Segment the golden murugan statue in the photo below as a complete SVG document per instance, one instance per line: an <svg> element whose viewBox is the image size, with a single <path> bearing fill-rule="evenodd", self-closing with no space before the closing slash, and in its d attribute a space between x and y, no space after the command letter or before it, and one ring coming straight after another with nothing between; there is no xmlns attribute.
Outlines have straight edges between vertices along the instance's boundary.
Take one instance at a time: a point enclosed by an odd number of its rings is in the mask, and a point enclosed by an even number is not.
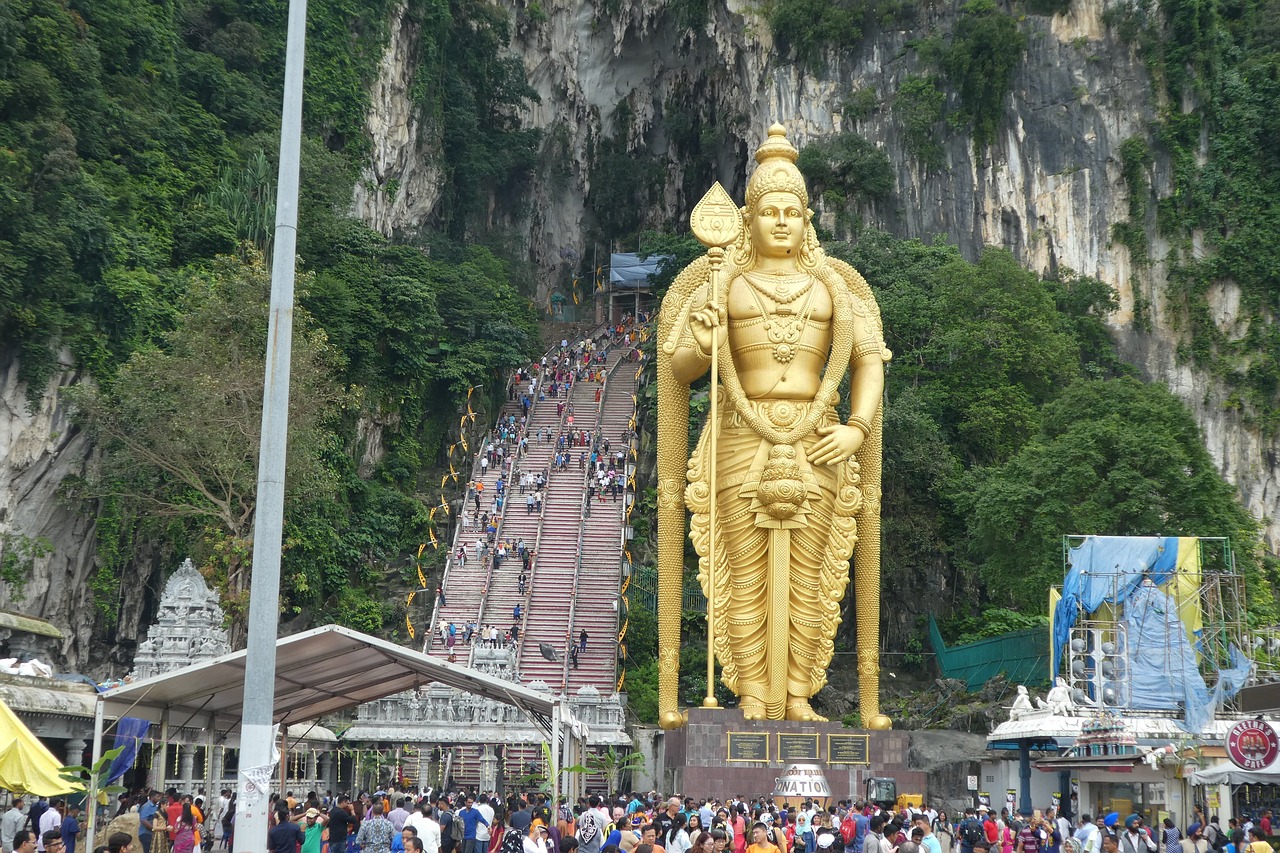
<svg viewBox="0 0 1280 853"><path fill-rule="evenodd" d="M864 726L887 729L891 721L879 713L879 590L883 364L892 356L884 342L878 306L864 278L848 264L824 256L812 225L806 186L783 126L774 124L755 156L758 165L747 184L746 207L736 208L718 183L694 211L693 230L710 251L682 271L664 298L658 321L659 711L663 727L682 726L685 717L677 708L685 507L692 513L689 535L699 556L699 580L707 597L709 640L726 686L735 693L747 719L819 720L809 700L826 682L853 554L860 705ZM711 410L692 458L688 458L689 385L711 369ZM851 370L850 417L842 424L836 412L841 380ZM706 706L715 707L710 662Z"/></svg>

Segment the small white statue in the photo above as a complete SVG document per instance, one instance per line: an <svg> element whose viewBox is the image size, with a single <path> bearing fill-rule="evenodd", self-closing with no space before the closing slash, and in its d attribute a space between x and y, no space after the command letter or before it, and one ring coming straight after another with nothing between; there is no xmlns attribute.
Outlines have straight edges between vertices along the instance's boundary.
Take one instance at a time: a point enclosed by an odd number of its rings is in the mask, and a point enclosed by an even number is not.
<svg viewBox="0 0 1280 853"><path fill-rule="evenodd" d="M1028 716L1032 716L1035 710L1028 693L1027 688L1023 685L1019 685L1017 689L1017 695L1011 707L1010 720L1018 720Z"/></svg>
<svg viewBox="0 0 1280 853"><path fill-rule="evenodd" d="M1044 718L1050 716L1050 711L1041 703L1040 709L1036 708L1024 685L1019 685L1017 689L1017 695L1010 709L1010 721Z"/></svg>
<svg viewBox="0 0 1280 853"><path fill-rule="evenodd" d="M1055 716L1069 716L1075 710L1076 706L1072 698L1070 690L1064 678L1060 676L1055 681L1054 685L1048 692L1044 700L1037 699L1036 703L1039 709L1046 711Z"/></svg>

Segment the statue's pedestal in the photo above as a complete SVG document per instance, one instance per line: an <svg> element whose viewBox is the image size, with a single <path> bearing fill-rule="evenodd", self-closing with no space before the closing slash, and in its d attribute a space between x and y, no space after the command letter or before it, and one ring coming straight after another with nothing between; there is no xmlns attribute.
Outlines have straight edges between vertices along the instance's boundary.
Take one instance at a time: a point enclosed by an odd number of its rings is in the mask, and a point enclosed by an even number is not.
<svg viewBox="0 0 1280 853"><path fill-rule="evenodd" d="M742 711L690 708L686 727L665 732L664 782L668 790L690 797L711 796L722 798L739 794L747 798L773 793L777 779L789 765L814 765L823 772L835 800L863 798L866 778L891 777L896 780L898 793L925 793L926 772L908 769L909 733L902 731L872 731L845 728L840 722L745 721Z"/></svg>

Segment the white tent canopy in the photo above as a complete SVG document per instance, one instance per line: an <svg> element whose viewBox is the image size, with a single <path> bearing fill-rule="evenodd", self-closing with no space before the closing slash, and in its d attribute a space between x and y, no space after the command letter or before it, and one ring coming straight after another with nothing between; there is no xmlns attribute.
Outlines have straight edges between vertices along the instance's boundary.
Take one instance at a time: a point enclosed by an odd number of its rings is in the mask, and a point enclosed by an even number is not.
<svg viewBox="0 0 1280 853"><path fill-rule="evenodd" d="M277 640L274 721L291 723L302 722L434 682L520 707L550 734L552 715L559 703L556 697L473 669L444 661L372 636L333 624ZM104 716L115 717L127 715L180 726L190 725L225 730L239 725L243 706L246 651L241 650L184 668L108 690L98 698ZM562 720L569 724L568 709L564 706Z"/></svg>
<svg viewBox="0 0 1280 853"><path fill-rule="evenodd" d="M1226 784L1231 785L1254 784L1280 784L1280 768L1275 765L1256 771L1243 769L1230 762L1224 762L1192 773L1190 779L1193 785L1217 785Z"/></svg>
<svg viewBox="0 0 1280 853"><path fill-rule="evenodd" d="M554 792L559 793L560 746L564 733L584 741L589 733L572 715L564 697L558 697L466 667L460 666L344 627L329 625L276 640L274 721L289 724L315 720L324 715L435 682L519 707L548 734ZM95 711L93 762L101 758L105 717L133 716L160 723L164 743L169 726L205 728L210 746L219 731L226 732L240 725L244 701L245 650L238 651L167 673L114 688L98 696ZM94 832L91 816L88 833Z"/></svg>

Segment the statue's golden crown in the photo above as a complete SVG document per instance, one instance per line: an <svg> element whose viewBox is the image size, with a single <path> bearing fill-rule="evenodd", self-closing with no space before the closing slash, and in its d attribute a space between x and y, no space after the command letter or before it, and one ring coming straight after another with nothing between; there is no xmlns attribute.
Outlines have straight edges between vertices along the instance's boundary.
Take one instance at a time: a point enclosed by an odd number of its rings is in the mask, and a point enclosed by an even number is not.
<svg viewBox="0 0 1280 853"><path fill-rule="evenodd" d="M784 125L776 123L770 126L767 139L757 150L754 157L758 165L748 182L746 196L746 209L753 214L760 197L769 192L783 191L795 194L806 208L809 200L804 178L795 164L798 158L798 151L788 139Z"/></svg>

